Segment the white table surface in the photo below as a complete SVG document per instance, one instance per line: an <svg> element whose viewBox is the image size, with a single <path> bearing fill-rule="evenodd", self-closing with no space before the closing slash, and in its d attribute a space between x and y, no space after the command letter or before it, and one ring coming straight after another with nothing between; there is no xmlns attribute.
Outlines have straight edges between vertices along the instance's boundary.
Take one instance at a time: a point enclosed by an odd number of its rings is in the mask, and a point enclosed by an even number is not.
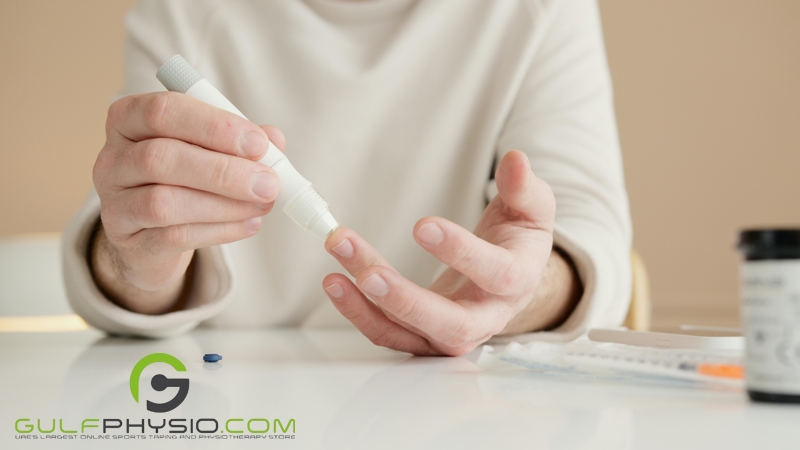
<svg viewBox="0 0 800 450"><path fill-rule="evenodd" d="M743 391L619 384L606 381L566 380L549 375L519 371L499 372L482 371L474 364L477 352L460 358L417 358L375 347L355 331L250 330L233 331L202 329L170 340L131 340L107 337L96 331L64 333L0 333L0 448L234 448L252 447L360 449L468 449L475 448L508 449L765 449L800 448L800 406L750 404ZM190 418L262 418L296 419L296 433L293 441L245 440L101 441L97 440L39 441L17 439L13 423L20 418L42 419L46 429L54 417L62 419L66 429L76 429L84 418L160 419L164 416ZM141 378L141 397L163 402L174 396L175 387L156 393L148 383L154 373L191 379L190 391L184 403L171 413L159 414L147 412L144 403L135 403L128 388L131 369L142 356L157 352L169 353L184 362L188 371L183 375L162 364L150 365ZM201 359L202 353L220 353L224 358L218 370L208 370Z"/></svg>

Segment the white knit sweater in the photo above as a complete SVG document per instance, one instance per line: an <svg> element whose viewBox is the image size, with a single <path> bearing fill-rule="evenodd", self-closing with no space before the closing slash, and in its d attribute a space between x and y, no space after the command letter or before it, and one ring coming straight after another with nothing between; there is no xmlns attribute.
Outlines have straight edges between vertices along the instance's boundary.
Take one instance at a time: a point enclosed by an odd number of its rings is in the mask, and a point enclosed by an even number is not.
<svg viewBox="0 0 800 450"><path fill-rule="evenodd" d="M611 82L605 56L598 9L595 0L376 0L365 2L321 0L145 0L127 17L126 94L164 90L154 76L159 65L179 52L232 101L251 121L277 125L287 137L287 153L295 166L329 202L338 220L368 239L406 278L428 286L440 264L415 243L411 233L414 222L427 215L442 216L472 230L495 189L490 179L493 163L512 148L527 153L535 173L551 185L557 200L555 243L574 258L586 292L569 319L555 331L515 337L571 340L589 327L617 325L626 315L631 289L630 260L631 227L614 115ZM126 311L107 300L93 283L87 265L87 243L101 206L94 192L65 230L63 254L66 286L71 306L90 324L113 333L159 337L184 332L202 323L217 327L332 326L349 325L330 304L320 285L325 274L342 270L314 236L304 232L278 210L267 215L257 236L229 245L198 250L190 300L184 310L154 317Z"/></svg>

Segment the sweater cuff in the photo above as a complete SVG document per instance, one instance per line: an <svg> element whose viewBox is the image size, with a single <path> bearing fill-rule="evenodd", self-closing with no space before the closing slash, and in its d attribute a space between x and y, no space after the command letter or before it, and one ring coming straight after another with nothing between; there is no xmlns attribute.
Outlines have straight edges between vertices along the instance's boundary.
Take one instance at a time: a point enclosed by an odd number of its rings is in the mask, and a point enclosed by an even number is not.
<svg viewBox="0 0 800 450"><path fill-rule="evenodd" d="M62 267L66 292L70 304L75 312L91 325L112 334L158 338L180 334L190 330L203 321L220 313L231 299L234 288L230 258L226 246L217 246L197 250L195 255L193 280L184 309L160 315L148 315L132 312L117 305L105 297L94 282L89 266L88 251L93 232L100 215L100 201L94 189L86 204L71 220L65 229L62 241Z"/></svg>

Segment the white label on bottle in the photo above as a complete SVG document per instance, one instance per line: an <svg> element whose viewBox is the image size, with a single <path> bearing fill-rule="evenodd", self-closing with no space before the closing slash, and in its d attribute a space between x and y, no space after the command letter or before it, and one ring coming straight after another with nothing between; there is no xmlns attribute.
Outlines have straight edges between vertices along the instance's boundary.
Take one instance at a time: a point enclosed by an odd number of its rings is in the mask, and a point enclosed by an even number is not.
<svg viewBox="0 0 800 450"><path fill-rule="evenodd" d="M745 358L746 380L748 389L763 392L781 394L800 394L800 260L769 260L767 261L746 261L742 264L741 273L742 322L746 339L746 353Z"/></svg>

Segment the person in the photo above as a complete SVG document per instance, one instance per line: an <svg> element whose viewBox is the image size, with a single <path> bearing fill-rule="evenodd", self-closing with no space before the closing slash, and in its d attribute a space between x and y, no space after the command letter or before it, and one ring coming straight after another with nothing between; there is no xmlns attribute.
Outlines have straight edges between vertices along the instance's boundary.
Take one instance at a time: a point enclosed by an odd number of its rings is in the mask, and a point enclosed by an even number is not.
<svg viewBox="0 0 800 450"><path fill-rule="evenodd" d="M144 0L126 17L125 87L108 112L105 143L93 167L94 192L65 230L63 254L66 288L72 307L89 323L112 334L162 337L183 333L201 323L213 327L332 326L353 325L377 345L421 355L461 355L493 337L508 335L517 340L572 340L590 327L620 325L627 311L631 287L630 263L631 227L598 8L595 0L287 0L278 2L193 0ZM324 245L271 207L281 185L271 168L256 162L266 151L268 140L280 148L326 199L343 226L330 235ZM165 92L153 75L172 54L182 54L254 123L181 94Z"/></svg>

